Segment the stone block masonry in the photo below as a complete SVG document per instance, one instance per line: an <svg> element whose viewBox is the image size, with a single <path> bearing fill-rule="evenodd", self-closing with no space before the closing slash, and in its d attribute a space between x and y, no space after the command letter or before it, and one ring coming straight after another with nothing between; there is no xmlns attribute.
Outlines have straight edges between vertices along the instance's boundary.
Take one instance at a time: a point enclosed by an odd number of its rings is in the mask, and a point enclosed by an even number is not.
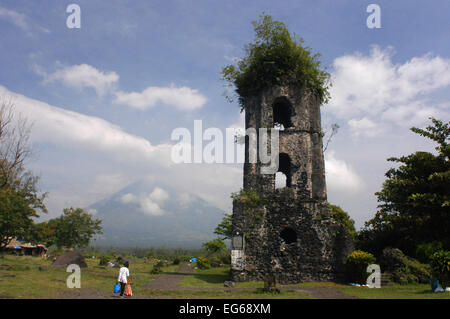
<svg viewBox="0 0 450 319"><path fill-rule="evenodd" d="M272 278L283 284L314 281L342 280L344 273L344 260L353 250L353 242L351 236L345 227L334 223L330 216L326 195L325 169L322 146L322 134L320 120L320 100L310 92L299 87L293 82L280 86L275 86L247 100L245 107L246 128L280 128L279 149L279 172L285 176L286 186L275 189L275 174L261 174L262 163L248 163L249 148L246 140L246 161L244 165L244 190L233 200L233 234L242 234L244 241L243 251L239 255L239 265L232 265L232 276L234 281L261 280Z"/></svg>

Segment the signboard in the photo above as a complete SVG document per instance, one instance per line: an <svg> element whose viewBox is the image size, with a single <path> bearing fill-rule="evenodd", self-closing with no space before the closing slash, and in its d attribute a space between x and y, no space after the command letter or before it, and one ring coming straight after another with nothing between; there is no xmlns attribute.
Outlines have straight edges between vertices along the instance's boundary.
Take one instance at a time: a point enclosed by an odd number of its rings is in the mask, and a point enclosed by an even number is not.
<svg viewBox="0 0 450 319"><path fill-rule="evenodd" d="M231 245L233 250L242 250L244 249L244 245L243 236L238 233L236 235L232 236Z"/></svg>
<svg viewBox="0 0 450 319"><path fill-rule="evenodd" d="M234 270L243 270L244 266L244 251L242 250L237 250L233 249L232 251L231 249L231 268Z"/></svg>

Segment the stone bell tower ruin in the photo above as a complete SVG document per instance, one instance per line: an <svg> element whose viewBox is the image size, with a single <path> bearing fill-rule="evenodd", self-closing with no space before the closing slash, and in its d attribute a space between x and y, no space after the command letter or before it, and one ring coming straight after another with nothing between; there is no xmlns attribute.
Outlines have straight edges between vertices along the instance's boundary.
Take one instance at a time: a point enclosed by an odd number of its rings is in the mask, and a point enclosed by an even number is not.
<svg viewBox="0 0 450 319"><path fill-rule="evenodd" d="M281 283L293 283L312 281L341 280L343 275L343 262L353 250L353 244L350 234L344 227L333 222L330 216L327 200L319 98L309 90L301 87L294 81L287 81L284 85L273 86L247 99L244 103L246 128L255 128L258 133L259 128L279 128L279 162L277 174L265 174L261 172L262 164L259 158L256 163L249 163L250 147L248 137L245 143L244 186L240 194L235 196L233 202L232 277L234 281L253 280L265 280L270 277ZM282 187L275 187L275 175L281 176Z"/></svg>

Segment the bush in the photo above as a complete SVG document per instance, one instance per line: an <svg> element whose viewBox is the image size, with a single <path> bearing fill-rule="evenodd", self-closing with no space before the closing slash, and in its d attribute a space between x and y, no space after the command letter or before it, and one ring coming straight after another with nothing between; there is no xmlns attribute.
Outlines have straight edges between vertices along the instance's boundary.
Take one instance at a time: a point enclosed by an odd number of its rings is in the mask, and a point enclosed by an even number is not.
<svg viewBox="0 0 450 319"><path fill-rule="evenodd" d="M430 257L432 274L433 276L437 277L442 287L450 287L450 251L441 250L436 252Z"/></svg>
<svg viewBox="0 0 450 319"><path fill-rule="evenodd" d="M426 263L430 262L430 257L436 252L443 249L443 245L442 242L434 241L433 242L427 243L419 244L416 249L416 258L420 261L424 263Z"/></svg>
<svg viewBox="0 0 450 319"><path fill-rule="evenodd" d="M99 264L100 266L104 266L111 260L111 256L107 255L102 255L100 258Z"/></svg>
<svg viewBox="0 0 450 319"><path fill-rule="evenodd" d="M220 254L219 259L221 263L227 265L231 264L231 252L229 251L225 251Z"/></svg>
<svg viewBox="0 0 450 319"><path fill-rule="evenodd" d="M200 269L207 269L211 268L211 263L209 259L205 257L201 256L197 258L197 267Z"/></svg>
<svg viewBox="0 0 450 319"><path fill-rule="evenodd" d="M369 265L375 263L376 259L372 254L363 251L357 250L351 254L347 257L346 266L346 274L347 280L353 283L366 284L367 282L367 278L369 275L366 270Z"/></svg>
<svg viewBox="0 0 450 319"><path fill-rule="evenodd" d="M405 255L400 249L388 247L384 249L380 258L380 264L382 271L390 273L393 281L400 284L419 283L428 283L431 275L430 270L428 266L420 263L420 262Z"/></svg>
<svg viewBox="0 0 450 319"><path fill-rule="evenodd" d="M303 45L304 40L295 34L291 34L284 23L273 20L269 15L262 15L259 21L252 22L256 34L255 39L245 47L246 56L234 65L228 65L222 69L222 77L230 86L234 86L242 108L247 98L269 87L282 84L287 79L293 79L299 86L310 89L319 99L321 103L326 103L330 97L328 89L330 75L319 68L321 64L318 60L319 54L312 54L310 48Z"/></svg>
<svg viewBox="0 0 450 319"><path fill-rule="evenodd" d="M173 265L179 265L180 263L180 259L179 258L175 258L173 261Z"/></svg>
<svg viewBox="0 0 450 319"><path fill-rule="evenodd" d="M151 274L158 274L162 272L162 267L164 267L164 262L162 261L158 261L153 267L151 271Z"/></svg>

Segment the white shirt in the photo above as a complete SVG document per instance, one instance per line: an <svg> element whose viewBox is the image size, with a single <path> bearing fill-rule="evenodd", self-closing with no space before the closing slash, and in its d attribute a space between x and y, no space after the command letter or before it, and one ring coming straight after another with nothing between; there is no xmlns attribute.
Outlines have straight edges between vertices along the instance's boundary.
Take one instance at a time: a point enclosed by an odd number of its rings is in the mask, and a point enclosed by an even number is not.
<svg viewBox="0 0 450 319"><path fill-rule="evenodd" d="M127 283L127 276L129 276L129 269L126 267L121 267L120 270L119 274L118 281L123 283Z"/></svg>

